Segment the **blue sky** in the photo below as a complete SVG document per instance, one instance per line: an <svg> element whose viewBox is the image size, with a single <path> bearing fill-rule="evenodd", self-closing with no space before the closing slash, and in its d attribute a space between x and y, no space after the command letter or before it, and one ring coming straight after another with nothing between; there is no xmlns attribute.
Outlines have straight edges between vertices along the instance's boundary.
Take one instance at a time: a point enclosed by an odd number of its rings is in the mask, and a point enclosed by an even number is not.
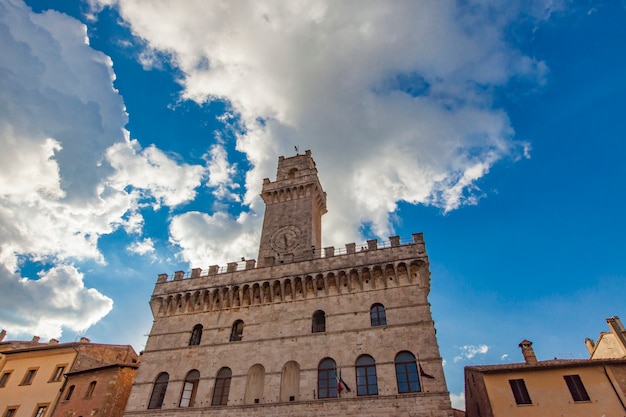
<svg viewBox="0 0 626 417"><path fill-rule="evenodd" d="M258 196L263 177L274 177L278 155L293 156L295 146L312 151L328 196L329 212L324 218L324 246L424 232L431 263L431 302L448 384L457 405L463 389L463 365L521 361L517 345L524 338L532 340L539 359L587 357L583 341L607 330L604 317L625 316L626 226L626 141L626 8L620 1L530 1L336 2L212 2L104 0L78 1L0 0L0 142L0 324L12 338L55 337L68 342L83 334L98 342L130 343L142 350L151 322L148 302L157 274L256 257L264 204Z"/></svg>

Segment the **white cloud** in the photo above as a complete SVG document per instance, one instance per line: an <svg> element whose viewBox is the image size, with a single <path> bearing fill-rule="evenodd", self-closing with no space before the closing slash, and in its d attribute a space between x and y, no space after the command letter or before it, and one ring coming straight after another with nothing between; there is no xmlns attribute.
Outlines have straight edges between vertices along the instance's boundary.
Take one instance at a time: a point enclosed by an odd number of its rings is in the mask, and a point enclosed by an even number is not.
<svg viewBox="0 0 626 417"><path fill-rule="evenodd" d="M503 354L502 356L501 354L500 360L502 361L506 360L509 356L508 354Z"/></svg>
<svg viewBox="0 0 626 417"><path fill-rule="evenodd" d="M140 241L136 241L129 245L127 249L130 253L141 255L152 254L155 252L154 243L151 238L146 238Z"/></svg>
<svg viewBox="0 0 626 417"><path fill-rule="evenodd" d="M124 142L118 142L107 149L107 159L117 172L111 177L111 184L117 188L122 188L127 185L131 185L140 190L147 191L146 197L154 197L154 206L158 208L162 204L169 206L175 206L193 200L196 195L195 188L199 186L204 172L204 168L183 163L178 163L153 145L142 150L137 140L128 140Z"/></svg>
<svg viewBox="0 0 626 417"><path fill-rule="evenodd" d="M474 358L477 354L485 354L488 352L489 348L486 344L476 346L470 345L466 345L459 348L461 352L460 355L456 356L452 361L457 362L463 359L470 359Z"/></svg>
<svg viewBox="0 0 626 417"><path fill-rule="evenodd" d="M547 71L545 63L523 55L504 40L507 27L522 11L543 18L554 2L542 7L543 2L470 2L466 4L452 1L423 2L245 1L193 2L137 0L99 1L99 5L115 4L133 31L147 45L146 54L153 59L168 57L182 71L183 97L199 102L228 99L244 130L238 137L237 149L245 153L254 168L246 174L246 202L259 213L262 209L258 197L263 177L272 177L278 155L291 155L294 145L313 151L329 200L329 212L325 220L325 242L333 244L354 241L362 222L371 222L375 233L384 238L393 231L390 215L399 201L436 205L447 211L476 202L484 194L475 185L500 159L523 157L528 150L527 144L513 140L514 133L506 114L493 107L492 90L514 78L541 85Z"/></svg>
<svg viewBox="0 0 626 417"><path fill-rule="evenodd" d="M240 201L239 195L235 194L232 190L239 188L239 184L233 183L233 177L237 170L237 164L229 164L227 153L222 145L213 145L206 156L207 164L207 169L209 173L209 179L206 185L214 189L214 193L215 197L221 200L226 199L234 201Z"/></svg>
<svg viewBox="0 0 626 417"><path fill-rule="evenodd" d="M258 218L244 213L235 219L226 213L220 212L210 215L198 212L187 212L173 218L170 225L170 231L171 241L182 248L181 257L193 267L204 268L214 264L225 266L224 262L238 261L243 257L251 259L256 259L261 224Z"/></svg>
<svg viewBox="0 0 626 417"><path fill-rule="evenodd" d="M464 392L462 392L458 394L450 393L450 398L452 405L452 407L457 409L464 410L465 410L465 396Z"/></svg>
<svg viewBox="0 0 626 417"><path fill-rule="evenodd" d="M0 325L12 333L35 333L59 338L63 328L85 329L105 315L111 309L112 301L94 289L86 289L76 262L87 260L106 262L97 245L100 237L122 227L129 233L139 234L144 222L137 209L144 198L159 204L176 205L193 198L205 168L180 164L152 146L142 150L128 136L125 126L128 120L123 101L113 85L115 77L110 57L89 47L85 26L69 16L53 11L35 14L20 0L0 0L0 44L4 45L0 64L0 197L0 265L3 295L11 300L0 304ZM24 260L39 262L50 267L38 280L25 279L18 274ZM35 300L17 309L12 300ZM56 287L70 297L66 300ZM72 302L62 306L59 300ZM20 311L19 317L11 310Z"/></svg>
<svg viewBox="0 0 626 417"><path fill-rule="evenodd" d="M28 334L40 336L44 338L59 337L63 327L78 331L85 330L103 317L112 309L113 301L96 290L85 288L83 281L83 275L73 265L58 265L46 272L40 273L38 279L33 280L19 277L0 265L0 306L0 320L4 328L8 329L13 334Z"/></svg>

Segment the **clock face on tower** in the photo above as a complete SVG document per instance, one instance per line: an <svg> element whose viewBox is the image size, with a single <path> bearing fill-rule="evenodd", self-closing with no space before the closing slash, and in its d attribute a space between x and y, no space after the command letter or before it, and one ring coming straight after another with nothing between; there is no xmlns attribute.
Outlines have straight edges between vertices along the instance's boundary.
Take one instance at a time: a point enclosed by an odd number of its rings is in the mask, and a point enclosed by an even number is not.
<svg viewBox="0 0 626 417"><path fill-rule="evenodd" d="M300 242L300 238L301 234L299 228L292 226L286 226L280 228L274 232L271 238L271 243L272 247L275 251L280 253L289 251L297 247Z"/></svg>

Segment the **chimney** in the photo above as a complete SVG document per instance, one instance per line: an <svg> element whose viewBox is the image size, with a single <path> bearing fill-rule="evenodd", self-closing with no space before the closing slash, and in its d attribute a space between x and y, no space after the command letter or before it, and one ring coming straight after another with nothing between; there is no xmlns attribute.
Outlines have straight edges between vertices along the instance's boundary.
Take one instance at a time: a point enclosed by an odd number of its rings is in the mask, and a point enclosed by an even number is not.
<svg viewBox="0 0 626 417"><path fill-rule="evenodd" d="M525 361L526 364L536 364L537 360L536 356L532 347L532 342L525 339L518 345L521 348Z"/></svg>
<svg viewBox="0 0 626 417"><path fill-rule="evenodd" d="M2 342L6 336L7 333L6 330L3 329L0 333L0 342Z"/></svg>
<svg viewBox="0 0 626 417"><path fill-rule="evenodd" d="M34 336L30 343L30 345L35 345L39 343L40 337L38 336Z"/></svg>
<svg viewBox="0 0 626 417"><path fill-rule="evenodd" d="M80 339L80 343L90 343L90 339L86 337L81 337Z"/></svg>
<svg viewBox="0 0 626 417"><path fill-rule="evenodd" d="M59 340L55 339L56 338L52 338L50 339L48 344L50 345L54 345L59 344Z"/></svg>
<svg viewBox="0 0 626 417"><path fill-rule="evenodd" d="M585 346L586 346L589 353L592 354L595 347L595 345L594 341L589 338L585 338L584 343L585 341Z"/></svg>

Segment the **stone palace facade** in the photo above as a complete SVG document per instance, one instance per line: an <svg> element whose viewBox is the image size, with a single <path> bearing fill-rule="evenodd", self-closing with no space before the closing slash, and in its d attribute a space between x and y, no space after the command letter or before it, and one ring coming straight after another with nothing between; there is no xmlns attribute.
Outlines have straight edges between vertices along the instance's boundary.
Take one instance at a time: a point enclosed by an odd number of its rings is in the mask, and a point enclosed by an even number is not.
<svg viewBox="0 0 626 417"><path fill-rule="evenodd" d="M428 299L430 284L429 263L422 234L415 234L407 243L394 236L384 244L372 239L363 246L348 243L345 248L321 247L322 217L326 210L326 197L318 178L315 163L309 151L289 158L279 157L276 181L264 180L262 196L266 206L258 259L229 263L225 269L211 265L207 271L194 268L190 274L159 275L150 303L154 321L124 416L381 416L414 416L449 417L453 416Z"/></svg>

